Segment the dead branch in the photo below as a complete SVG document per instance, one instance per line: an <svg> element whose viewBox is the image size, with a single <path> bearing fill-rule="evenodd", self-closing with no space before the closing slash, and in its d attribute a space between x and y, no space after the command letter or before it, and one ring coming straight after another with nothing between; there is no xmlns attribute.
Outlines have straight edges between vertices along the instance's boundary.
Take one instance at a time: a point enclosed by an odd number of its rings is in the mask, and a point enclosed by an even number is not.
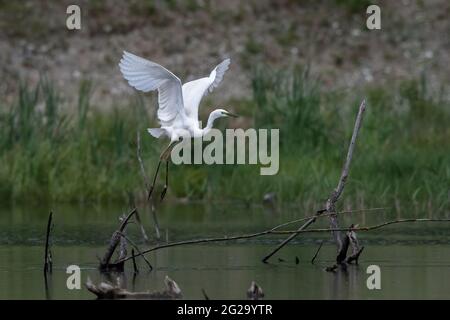
<svg viewBox="0 0 450 320"><path fill-rule="evenodd" d="M142 251L141 253L136 255L137 256L145 254L162 249L171 247L216 242L222 242L240 240L265 236L270 235L309 233L343 231L349 231L349 228L341 228L337 229L325 228L314 229L292 230L284 230L278 231L277 227L260 232L242 235L228 236L213 238L209 238L195 239L175 242L158 245ZM400 219L386 222L372 226L352 228L353 231L369 231L381 228L393 224L413 222L450 222L450 219ZM134 258L130 256L122 260L116 262L118 263L127 261Z"/></svg>
<svg viewBox="0 0 450 320"><path fill-rule="evenodd" d="M349 173L350 166L352 159L357 137L362 124L363 116L366 109L366 103L364 99L359 108L354 127L345 163L344 164L338 184L336 188L332 193L330 197L327 202L328 206L326 208L328 212L333 211L331 212L336 212L336 210L332 210L328 207L335 205L342 193L344 189Z"/></svg>
<svg viewBox="0 0 450 320"><path fill-rule="evenodd" d="M266 263L268 259L281 249L288 243L292 240L300 233L303 231L319 217L321 213L322 212L318 211L315 216L312 217L306 222L296 230L297 232L292 234L281 243L271 252L262 259L262 263Z"/></svg>
<svg viewBox="0 0 450 320"><path fill-rule="evenodd" d="M132 249L132 258L133 266L134 274L135 276L138 272L139 274L139 272L136 262L135 258L134 249Z"/></svg>
<svg viewBox="0 0 450 320"><path fill-rule="evenodd" d="M52 227L52 217L53 213L51 211L48 218L46 233L45 251L44 254L44 275L48 274L47 273L47 272L51 273L52 271L52 255L51 250L50 239Z"/></svg>
<svg viewBox="0 0 450 320"><path fill-rule="evenodd" d="M118 260L120 260L127 256L127 243L124 233L123 235L120 239L119 244L119 253Z"/></svg>
<svg viewBox="0 0 450 320"><path fill-rule="evenodd" d="M336 213L325 213L324 214L325 210L321 210L320 214L317 218L321 217L319 218L327 217L333 214L344 214L357 213L361 213L373 211L378 211L390 209L387 207L383 207L381 208L376 208L360 209L354 210L340 211ZM301 218L286 222L275 227L274 229L278 229L283 227L289 225L308 220L317 216L315 215L311 216L309 216L302 218Z"/></svg>
<svg viewBox="0 0 450 320"><path fill-rule="evenodd" d="M116 269L123 270L123 263L116 262L115 264L110 263L112 257L120 241L121 237L127 225L130 218L138 211L135 207L125 218L123 218L119 226L118 230L115 231L112 236L107 250L100 263L100 270L104 271L112 269ZM118 261L122 261L124 259L118 259Z"/></svg>
<svg viewBox="0 0 450 320"><path fill-rule="evenodd" d="M336 263L331 267L324 269L329 272L335 272L339 266L345 270L348 264L355 262L357 265L359 257L364 249L364 247L360 247L356 237L356 233L354 231L354 226L352 225L349 230L345 235L343 242L342 240L342 245L339 251L336 259ZM347 252L350 245L352 246L352 254L347 257Z"/></svg>
<svg viewBox="0 0 450 320"><path fill-rule="evenodd" d="M348 249L350 242L348 236L345 236L343 240L341 240L340 245L340 246L337 257L336 258L336 262L338 265L344 262L346 258ZM339 231L332 231L332 233L341 232Z"/></svg>
<svg viewBox="0 0 450 320"><path fill-rule="evenodd" d="M236 240L246 239L250 238L259 237L265 235L271 234L276 232L276 230L292 222L293 224L293 221L281 224L274 227L268 230L256 233L244 235L232 236L227 236L216 238L197 239L170 243L162 244L146 250L137 255L143 255L150 252L165 248L182 245L197 244L211 242L218 242ZM120 260L116 263L121 263L133 258L134 257L127 257L126 259ZM306 219L312 219L310 218L303 218Z"/></svg>
<svg viewBox="0 0 450 320"><path fill-rule="evenodd" d="M351 229L354 231L369 231L378 229L389 225L401 223L416 222L450 222L450 219L444 218L440 219L436 219L420 218L416 219L410 218L412 219L403 219L393 220L381 223L376 225L364 227L355 227ZM348 231L350 228L338 228L334 229L330 228L319 228L317 229L311 229L300 231L300 232L295 230L275 231L271 232L274 234L282 234L303 233L326 232L341 231Z"/></svg>
<svg viewBox="0 0 450 320"><path fill-rule="evenodd" d="M364 99L359 108L347 154L346 158L337 187L333 191L326 202L325 211L329 214L330 220L330 229L339 229L338 218L336 207L336 204L340 197L344 189L349 173L350 167L357 138L361 127L364 113L366 109L366 104ZM345 236L343 244L342 236L340 231L332 231L332 234L337 246L338 255L336 259L338 264L344 262L345 260L349 242L348 236Z"/></svg>
<svg viewBox="0 0 450 320"><path fill-rule="evenodd" d="M97 299L149 299L153 300L170 299L178 299L182 298L181 290L176 282L166 276L164 281L166 288L164 291L158 292L131 292L125 289L121 288L120 284L113 285L106 282L102 282L98 285L94 285L89 277L85 285L88 290L97 296Z"/></svg>
<svg viewBox="0 0 450 320"><path fill-rule="evenodd" d="M359 244L356 233L353 228L356 226L352 225L346 235L352 248L352 254L346 258L346 263L350 263L355 262L357 265L359 257L364 249L364 247Z"/></svg>
<svg viewBox="0 0 450 320"><path fill-rule="evenodd" d="M153 268L151 264L147 259L142 253L138 246L130 239L123 233L119 233L122 238L122 239L128 241L137 251L139 256L140 255L146 263L150 270L150 272ZM120 258L119 260L121 260L126 257L122 257L124 258ZM131 254L134 256L134 253ZM134 263L135 265L135 262Z"/></svg>
<svg viewBox="0 0 450 320"><path fill-rule="evenodd" d="M351 161L356 140L362 121L362 117L365 110L365 101L364 99L360 106L356 120L346 160L337 187L331 194L326 203L326 209L317 211L315 215L304 224L297 229L298 233L293 233L262 259L264 263L277 252L280 250L291 241L302 231L309 227L321 214L325 212L330 215L331 228L337 228L337 217L334 213L336 212L335 205L343 191L348 175ZM342 245L339 232L333 232L333 235L339 247Z"/></svg>

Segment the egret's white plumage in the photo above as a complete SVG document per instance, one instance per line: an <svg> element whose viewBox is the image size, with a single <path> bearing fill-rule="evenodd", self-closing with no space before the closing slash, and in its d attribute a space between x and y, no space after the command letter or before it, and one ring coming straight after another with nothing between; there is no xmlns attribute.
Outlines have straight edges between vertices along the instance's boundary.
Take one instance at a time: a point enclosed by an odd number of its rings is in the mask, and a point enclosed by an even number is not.
<svg viewBox="0 0 450 320"><path fill-rule="evenodd" d="M207 92L207 91L212 92L214 88L218 86L222 80L226 71L229 69L230 59L226 59L217 66L213 70L208 77L202 78L185 83L182 87L182 91L185 108L187 116L192 118L198 120L198 111L200 102L202 98Z"/></svg>
<svg viewBox="0 0 450 320"><path fill-rule="evenodd" d="M158 105L157 116L161 126L160 128L149 128L148 131L153 137L158 138L165 136L169 137L170 143L166 150L162 154L149 193L149 197L151 196L162 159L166 160L166 184L161 196L163 198L167 189L168 181L168 157L171 149L176 142L182 137L191 137L196 138L205 135L213 126L214 121L220 117L231 116L236 116L231 113L223 109L217 109L210 113L206 127L201 129L198 117L198 109L202 98L209 90L210 92L219 85L229 67L230 59L226 59L214 68L209 76L182 84L179 78L167 69L156 63L137 56L125 51L119 64L120 69L124 77L132 87L144 92L158 90Z"/></svg>
<svg viewBox="0 0 450 320"><path fill-rule="evenodd" d="M199 137L204 135L212 126L215 119L226 116L233 115L222 109L215 110L210 114L206 128L200 128L198 116L198 109L202 98L207 92L212 90L219 85L229 67L230 59L226 59L214 68L208 77L205 77L182 84L179 78L161 65L137 56L125 51L119 65L120 69L124 77L132 87L144 92L148 92L154 90L158 90L158 107L157 116L162 128L154 128L148 129L149 133L154 137L159 138L164 135L168 136L172 142L177 141L181 137L188 135L192 137Z"/></svg>

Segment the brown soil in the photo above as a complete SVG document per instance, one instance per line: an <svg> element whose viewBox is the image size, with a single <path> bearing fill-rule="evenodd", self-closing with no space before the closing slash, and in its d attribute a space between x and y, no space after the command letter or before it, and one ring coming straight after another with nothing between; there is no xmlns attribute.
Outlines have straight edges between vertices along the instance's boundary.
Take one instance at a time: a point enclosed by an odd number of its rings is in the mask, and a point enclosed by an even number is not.
<svg viewBox="0 0 450 320"><path fill-rule="evenodd" d="M127 50L162 64L185 80L205 75L225 57L232 57L232 66L221 87L214 95L215 104L245 98L250 92L249 76L251 68L260 64L280 68L296 64L303 65L309 64L314 74L319 76L326 88L352 88L370 83L382 85L388 80L416 78L424 71L432 85L447 85L450 75L450 23L450 2L445 0L419 1L378 1L381 8L382 30L368 31L365 26L365 1L340 0L328 1L259 0L243 1L234 0L222 1L191 0L187 1L160 1L156 0L112 1L108 0L76 1L25 0L17 1L0 0L0 74L1 78L0 93L4 99L11 100L18 88L19 78L36 83L41 74L47 74L62 91L67 101L76 97L80 79L87 78L94 80L95 86L94 102L97 106L106 107L123 102L134 92L122 78L117 66L122 50ZM69 32L65 26L67 4L79 3L82 11L82 30Z"/></svg>

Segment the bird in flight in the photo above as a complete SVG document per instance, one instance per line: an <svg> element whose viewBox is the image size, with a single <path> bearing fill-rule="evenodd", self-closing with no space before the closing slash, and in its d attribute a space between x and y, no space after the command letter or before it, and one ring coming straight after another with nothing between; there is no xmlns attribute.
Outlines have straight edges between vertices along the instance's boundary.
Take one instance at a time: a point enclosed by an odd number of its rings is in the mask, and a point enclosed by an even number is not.
<svg viewBox="0 0 450 320"><path fill-rule="evenodd" d="M207 134L213 126L215 120L222 117L237 117L236 115L223 109L217 109L211 112L205 127L201 129L198 117L199 104L202 98L208 91L210 92L219 85L229 67L230 59L226 59L216 66L208 76L182 84L179 78L161 65L125 51L119 64L120 71L131 86L140 91L146 92L158 90L158 105L157 116L161 128L148 128L149 134L156 138L168 137L171 141L161 154L149 193L148 197L151 197L162 161L166 161L166 176L164 188L161 194L162 201L168 189L168 174L170 153L174 146L183 138L200 138Z"/></svg>

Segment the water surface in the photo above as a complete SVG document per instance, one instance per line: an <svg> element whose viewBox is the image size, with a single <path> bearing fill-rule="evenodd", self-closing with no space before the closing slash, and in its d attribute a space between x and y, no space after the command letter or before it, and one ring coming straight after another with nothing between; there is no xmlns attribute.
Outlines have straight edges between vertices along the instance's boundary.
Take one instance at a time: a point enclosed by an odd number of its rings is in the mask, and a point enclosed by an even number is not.
<svg viewBox="0 0 450 320"><path fill-rule="evenodd" d="M53 273L49 276L46 289L42 270L43 248L45 229L49 208L4 208L0 213L0 299L91 299L95 297L84 288L80 290L68 290L66 286L67 275L65 270L68 265L75 264L81 267L83 284L89 276L95 283L101 280L115 282L118 277L125 287L134 291L160 290L164 288L163 281L166 274L178 283L186 299L203 299L202 288L206 291L210 298L225 299L244 298L251 281L255 280L263 289L267 299L450 299L450 225L441 223L408 224L391 226L381 230L358 234L365 248L359 265L335 273L325 272L324 268L333 264L336 249L328 234L303 234L272 259L272 263L264 264L260 260L282 238L272 237L227 243L173 247L151 253L147 256L156 269L150 273L143 262L138 258L140 272L135 276L130 263L124 274L101 274L97 269L99 256L103 255L107 243L118 222L118 216L129 211L126 207L85 207L63 206L54 208L53 258L54 262ZM260 231L288 220L303 217L296 209L286 209L281 213L262 207L249 207L227 204L212 206L189 204L162 207L158 212L163 238L170 241L220 235L229 235ZM396 214L388 212L346 215L341 221L342 226L355 222L366 226L397 218ZM367 290L367 265L377 264L381 267L382 290ZM149 247L142 242L137 227L130 224L128 233L142 248ZM148 235L153 235L152 221L149 212L140 210ZM313 266L310 261L322 239L326 241ZM325 220L317 223L312 227L327 227Z"/></svg>

